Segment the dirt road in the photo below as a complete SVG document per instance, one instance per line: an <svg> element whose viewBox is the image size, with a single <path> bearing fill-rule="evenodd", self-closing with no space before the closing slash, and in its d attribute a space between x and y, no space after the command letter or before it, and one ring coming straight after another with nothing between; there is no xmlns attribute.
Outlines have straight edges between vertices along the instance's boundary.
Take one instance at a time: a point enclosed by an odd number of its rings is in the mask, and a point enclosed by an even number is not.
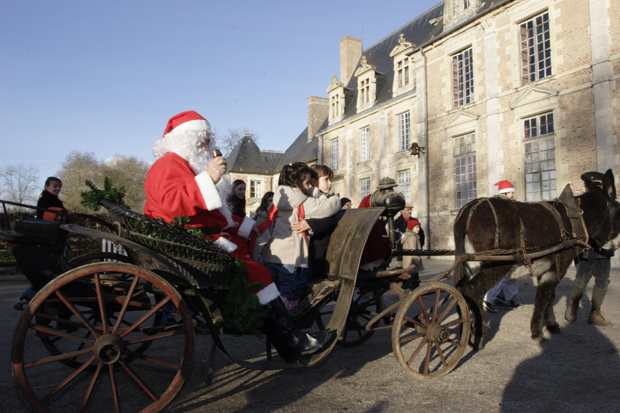
<svg viewBox="0 0 620 413"><path fill-rule="evenodd" d="M271 371L251 371L229 363L220 354L213 384L206 386L202 380L201 359L205 359L212 340L208 335L198 335L192 373L181 392L167 410L173 412L396 412L410 411L431 412L547 412L620 411L620 272L612 272L610 288L603 308L606 318L616 324L613 328L601 329L586 324L587 310L581 308L577 322L570 325L562 318L574 275L573 266L558 287L555 311L563 333L552 337L545 331L546 341L535 343L529 337L529 319L533 308L534 288L532 279L518 281L523 308L516 310L501 309L497 314L490 314L490 333L486 349L476 352L468 349L458 366L444 378L419 382L408 375L392 354L390 331L376 333L369 341L356 348L336 347L324 362L314 367ZM10 372L9 361L12 332L21 314L12 309L16 299L26 286L24 278L17 276L0 276L0 381L4 390L0 403L1 413L28 412L27 407L19 396ZM427 260L426 275L448 268L451 261ZM589 301L584 297L583 304L589 310ZM591 285L586 294L591 295Z"/></svg>

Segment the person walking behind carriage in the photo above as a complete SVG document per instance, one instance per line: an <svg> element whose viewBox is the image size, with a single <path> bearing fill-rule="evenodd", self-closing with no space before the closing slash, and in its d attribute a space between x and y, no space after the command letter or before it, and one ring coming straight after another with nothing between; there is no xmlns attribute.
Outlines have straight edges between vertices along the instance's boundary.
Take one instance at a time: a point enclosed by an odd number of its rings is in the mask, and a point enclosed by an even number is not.
<svg viewBox="0 0 620 413"><path fill-rule="evenodd" d="M595 245L591 239L590 244L592 248L584 252L575 259L576 271L576 277L573 283L570 300L565 313L565 317L567 321L572 322L576 321L580 301L592 276L594 276L594 285L592 290L591 309L588 319L588 323L600 327L610 327L614 324L604 319L601 309L608 287L610 280L610 275L611 259L614 255L614 251L602 248L602 246ZM588 179L602 189L603 174L595 171L584 173L581 178L584 182Z"/></svg>
<svg viewBox="0 0 620 413"><path fill-rule="evenodd" d="M174 116L168 121L162 138L153 145L153 153L157 159L148 172L145 183L146 202L144 209L145 215L171 222L175 217L189 216L189 224L197 227L216 244L222 247L246 265L250 282L264 285L255 292L259 302L271 311L265 323L266 333L280 354L288 361L296 361L300 355L311 354L319 350L329 338L327 332L321 332L317 337L301 332L294 324L280 297L280 293L267 269L248 257L249 250L246 241L256 224L253 219L233 216L225 203L231 187L226 175L226 159L215 150L214 134L207 120L194 111L187 111Z"/></svg>
<svg viewBox="0 0 620 413"><path fill-rule="evenodd" d="M487 292L484 298L483 304L486 310L490 312L498 312L494 305L500 305L515 308L523 307L518 298L518 287L515 279L508 278L502 278L497 285ZM510 200L514 200L515 187L507 180L503 180L495 184L498 188L499 194L494 197Z"/></svg>
<svg viewBox="0 0 620 413"><path fill-rule="evenodd" d="M340 199L336 195L328 198L324 195L317 195L318 189L311 184L312 170L304 163L296 162L284 166L279 177L279 185L275 191L273 204L278 211L271 227L271 234L265 233L257 242L258 246L265 245L261 250L264 264L268 268L282 295L288 303L287 307L290 311L297 305L311 276L309 268L309 245L307 234L293 231L292 224L304 219L318 218L317 219L330 217L340 210Z"/></svg>

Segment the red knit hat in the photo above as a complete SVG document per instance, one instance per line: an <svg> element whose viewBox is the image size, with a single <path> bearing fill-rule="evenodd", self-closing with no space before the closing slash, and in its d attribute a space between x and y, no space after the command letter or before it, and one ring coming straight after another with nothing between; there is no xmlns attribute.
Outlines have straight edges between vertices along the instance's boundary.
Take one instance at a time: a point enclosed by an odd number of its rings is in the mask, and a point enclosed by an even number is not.
<svg viewBox="0 0 620 413"><path fill-rule="evenodd" d="M185 111L174 116L169 120L165 129L163 136L167 135L169 133L173 130L190 130L188 129L197 130L204 130L211 132L210 126L207 120L196 112L194 111Z"/></svg>
<svg viewBox="0 0 620 413"><path fill-rule="evenodd" d="M495 185L499 187L499 193L502 193L515 192L515 188L514 187L510 182L506 180L502 180L495 184Z"/></svg>
<svg viewBox="0 0 620 413"><path fill-rule="evenodd" d="M421 223L416 220L412 219L408 221L407 228L409 230L411 230L417 226L421 226Z"/></svg>

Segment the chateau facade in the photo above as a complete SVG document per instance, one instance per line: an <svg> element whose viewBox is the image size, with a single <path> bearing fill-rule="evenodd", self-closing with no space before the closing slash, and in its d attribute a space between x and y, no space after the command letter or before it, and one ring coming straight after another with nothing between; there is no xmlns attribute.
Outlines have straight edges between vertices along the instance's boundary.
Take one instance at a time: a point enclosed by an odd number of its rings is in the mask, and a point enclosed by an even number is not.
<svg viewBox="0 0 620 413"><path fill-rule="evenodd" d="M620 0L446 0L363 51L361 40L348 37L341 40L341 77L334 75L327 89L327 119L315 135L308 134L309 140L318 140L318 162L330 166L335 172L333 192L352 199L354 204L376 189L381 177L388 176L396 180L399 189L414 206L414 215L423 223L430 249L453 248L452 226L460 207L474 198L496 195L498 180L509 180L516 188L515 199L522 201L552 200L570 183L576 195L584 191L580 175L588 171L613 169L618 181L620 171L618 79L620 75Z"/></svg>

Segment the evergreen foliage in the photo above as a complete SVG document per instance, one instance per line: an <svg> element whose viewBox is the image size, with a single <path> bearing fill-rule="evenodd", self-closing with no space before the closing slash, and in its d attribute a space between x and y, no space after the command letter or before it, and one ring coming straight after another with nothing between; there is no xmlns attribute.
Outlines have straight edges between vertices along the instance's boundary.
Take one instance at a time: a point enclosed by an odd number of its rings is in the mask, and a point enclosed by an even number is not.
<svg viewBox="0 0 620 413"><path fill-rule="evenodd" d="M112 187L112 182L110 178L106 176L104 179L104 187L102 191L89 180L85 180L85 185L91 189L80 193L82 199L80 204L94 211L98 211L101 207L99 202L102 198L121 205L125 205L123 201L126 192L125 187L116 188Z"/></svg>

